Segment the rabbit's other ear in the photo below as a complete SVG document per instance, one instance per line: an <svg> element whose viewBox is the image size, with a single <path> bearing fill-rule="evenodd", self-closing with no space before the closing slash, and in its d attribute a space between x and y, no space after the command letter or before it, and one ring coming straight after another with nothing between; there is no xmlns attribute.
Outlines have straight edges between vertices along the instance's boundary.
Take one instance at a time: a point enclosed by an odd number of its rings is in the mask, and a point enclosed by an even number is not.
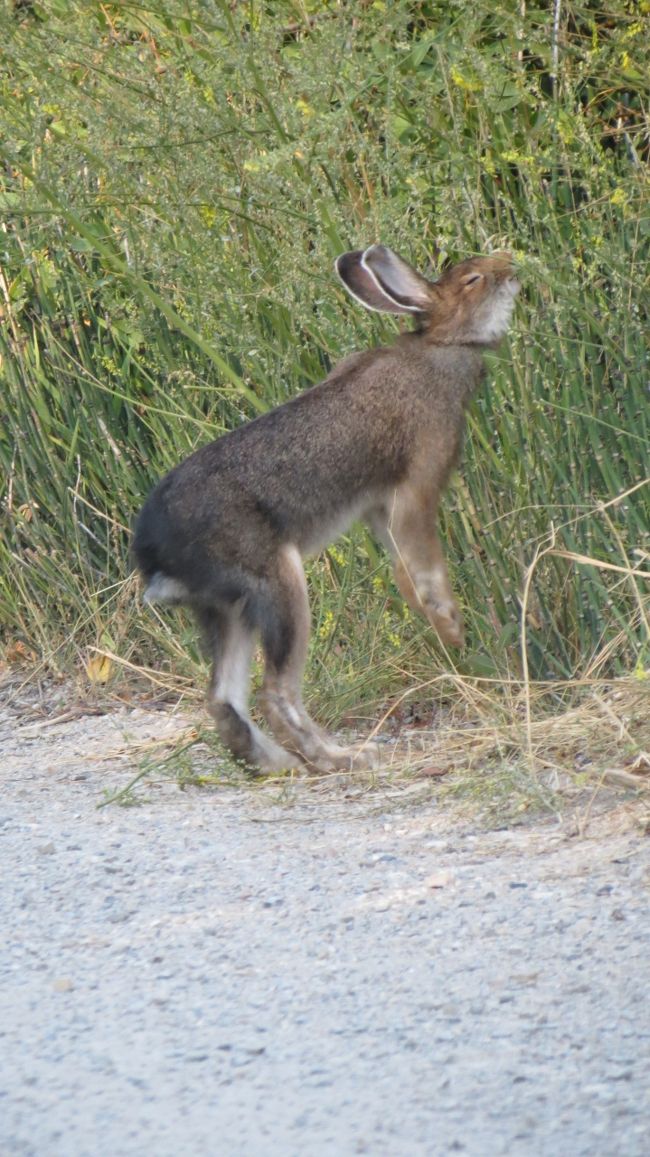
<svg viewBox="0 0 650 1157"><path fill-rule="evenodd" d="M436 292L432 284L428 281L411 266L386 246L377 243L364 251L362 258L362 266L371 273L382 292L403 309L412 312L429 312L434 303Z"/></svg>
<svg viewBox="0 0 650 1157"><path fill-rule="evenodd" d="M336 272L350 294L368 309L375 311L401 314L415 312L414 307L401 303L385 292L378 283L373 273L363 263L364 251L360 250L345 253L338 257L335 263Z"/></svg>

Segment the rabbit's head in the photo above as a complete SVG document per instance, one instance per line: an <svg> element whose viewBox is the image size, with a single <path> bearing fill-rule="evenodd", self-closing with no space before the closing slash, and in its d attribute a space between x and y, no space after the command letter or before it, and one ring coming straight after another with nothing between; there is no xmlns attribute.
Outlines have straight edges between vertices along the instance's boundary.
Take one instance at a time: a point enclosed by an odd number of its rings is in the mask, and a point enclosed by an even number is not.
<svg viewBox="0 0 650 1157"><path fill-rule="evenodd" d="M520 285L514 273L513 261L510 253L498 253L491 256L471 258L447 269L436 282L429 281L386 246L377 244L367 249L342 254L336 261L336 271L349 292L367 308L378 311L414 315L418 328L432 344L457 345L467 344L489 346L496 345L506 332Z"/></svg>

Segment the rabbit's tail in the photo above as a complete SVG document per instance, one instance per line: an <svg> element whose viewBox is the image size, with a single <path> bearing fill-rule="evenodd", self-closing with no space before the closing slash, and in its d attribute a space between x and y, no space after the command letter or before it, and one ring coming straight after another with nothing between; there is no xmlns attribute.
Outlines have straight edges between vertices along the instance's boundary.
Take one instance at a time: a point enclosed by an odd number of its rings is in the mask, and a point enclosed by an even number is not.
<svg viewBox="0 0 650 1157"><path fill-rule="evenodd" d="M160 504L153 504L153 495L143 509L136 524L132 546L133 559L146 584L143 598L145 603L186 603L191 601L190 590L184 581L170 573L171 569L167 560L172 554L170 547L173 540L166 518L160 508Z"/></svg>

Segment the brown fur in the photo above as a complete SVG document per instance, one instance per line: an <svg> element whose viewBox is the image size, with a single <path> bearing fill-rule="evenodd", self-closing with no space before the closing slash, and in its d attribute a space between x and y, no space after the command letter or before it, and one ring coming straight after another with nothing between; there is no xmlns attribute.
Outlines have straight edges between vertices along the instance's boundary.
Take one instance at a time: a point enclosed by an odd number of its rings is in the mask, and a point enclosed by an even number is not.
<svg viewBox="0 0 650 1157"><path fill-rule="evenodd" d="M517 287L509 254L465 260L432 284L384 246L376 246L340 257L336 267L347 289L368 308L413 314L417 328L390 346L352 355L335 368L325 381L283 405L197 451L162 480L147 500L136 526L134 552L148 586L147 598L186 602L195 611L214 661L209 704L222 740L239 759L267 771L301 764L316 768L346 767L375 759L371 746L340 748L309 718L302 703L301 686L309 633L309 607L301 558L321 550L358 518L366 521L393 557L396 582L409 605L425 615L445 643L462 644L462 621L453 597L436 528L438 504L460 451L466 405L484 375L482 349L496 345L506 329ZM254 726L248 715L248 671L258 632L266 656L266 671L261 705L279 745Z"/></svg>

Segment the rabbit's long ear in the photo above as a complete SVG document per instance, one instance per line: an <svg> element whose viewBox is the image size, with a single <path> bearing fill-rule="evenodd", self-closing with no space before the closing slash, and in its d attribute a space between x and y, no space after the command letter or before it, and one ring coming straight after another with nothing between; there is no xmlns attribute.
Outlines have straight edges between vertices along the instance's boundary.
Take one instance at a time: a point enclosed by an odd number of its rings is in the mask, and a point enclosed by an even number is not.
<svg viewBox="0 0 650 1157"><path fill-rule="evenodd" d="M431 283L388 247L377 243L363 252L362 266L370 272L382 292L403 309L412 312L428 312L434 302L436 291Z"/></svg>
<svg viewBox="0 0 650 1157"><path fill-rule="evenodd" d="M414 312L414 308L396 300L381 287L374 275L363 263L364 251L359 250L345 253L338 257L335 263L336 272L350 294L368 309L376 311L401 314Z"/></svg>

